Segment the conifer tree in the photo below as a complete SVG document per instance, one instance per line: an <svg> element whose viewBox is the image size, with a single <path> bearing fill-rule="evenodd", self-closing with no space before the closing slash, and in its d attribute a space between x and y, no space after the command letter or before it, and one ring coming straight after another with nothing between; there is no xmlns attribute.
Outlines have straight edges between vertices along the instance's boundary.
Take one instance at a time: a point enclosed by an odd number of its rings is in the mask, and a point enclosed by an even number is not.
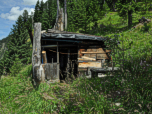
<svg viewBox="0 0 152 114"><path fill-rule="evenodd" d="M75 27L80 28L86 29L85 30L85 31L90 27L87 27L88 24L92 22L97 21L100 16L103 15L100 10L100 6L98 2L98 0L89 0L89 3L88 0L76 0L78 1L67 2L67 6L68 22L68 27L71 31L73 29L70 27L77 28Z"/></svg>
<svg viewBox="0 0 152 114"><path fill-rule="evenodd" d="M116 4L116 6L119 16L123 17L127 17L128 15L128 27L131 27L132 23L132 14L135 12L140 10L141 6L139 2L135 2L135 0L118 0Z"/></svg>
<svg viewBox="0 0 152 114"><path fill-rule="evenodd" d="M42 15L42 30L48 30L49 28L49 23L48 25L49 22L48 17L49 19L47 11L45 10Z"/></svg>
<svg viewBox="0 0 152 114"><path fill-rule="evenodd" d="M33 17L35 23L36 22L40 22L40 13L39 9L40 11L39 1L40 0L38 0L35 7L34 18Z"/></svg>
<svg viewBox="0 0 152 114"><path fill-rule="evenodd" d="M12 26L15 28L11 29L12 30L10 34L11 34L11 36L9 42L7 46L8 46L8 50L6 52L4 56L5 58L3 62L5 68L6 67L7 72L10 72L10 69L13 64L13 62L15 59L15 54L19 56L20 60L23 64L27 64L25 63L27 62L29 57L31 57L31 53L30 46L31 42L27 42L27 40L29 37L28 32L25 27L23 21L23 17L20 15L17 20L16 23L17 24Z"/></svg>
<svg viewBox="0 0 152 114"><path fill-rule="evenodd" d="M42 15L44 11L44 4L43 0L40 2L39 8L40 10L39 9L39 14L40 22L42 22L43 18L42 20Z"/></svg>
<svg viewBox="0 0 152 114"><path fill-rule="evenodd" d="M57 4L56 0L50 0L52 1L48 0L47 3L48 1L48 7L47 11L48 15L48 28L51 29L54 27L56 21L57 9ZM47 30L48 30L48 29L47 28Z"/></svg>
<svg viewBox="0 0 152 114"><path fill-rule="evenodd" d="M86 6L87 10L87 17L88 15L87 20L89 20L91 22L96 22L100 16L104 15L102 14L101 13L100 6L97 4L99 4L98 0L92 0L88 3L85 3L89 5L86 5L87 7Z"/></svg>
<svg viewBox="0 0 152 114"><path fill-rule="evenodd" d="M28 20L28 11L26 10L25 9L22 15L23 15L23 19L24 25Z"/></svg>
<svg viewBox="0 0 152 114"><path fill-rule="evenodd" d="M116 4L118 0L105 0L107 4L110 9L110 10L115 12L116 10L115 5L116 7L115 3Z"/></svg>
<svg viewBox="0 0 152 114"><path fill-rule="evenodd" d="M24 10L23 15L22 13L24 25L28 31L28 33L30 37L31 42L33 45L33 37L32 30L32 26L33 22L32 24L32 18L30 18L32 17L28 18L28 11L26 10Z"/></svg>

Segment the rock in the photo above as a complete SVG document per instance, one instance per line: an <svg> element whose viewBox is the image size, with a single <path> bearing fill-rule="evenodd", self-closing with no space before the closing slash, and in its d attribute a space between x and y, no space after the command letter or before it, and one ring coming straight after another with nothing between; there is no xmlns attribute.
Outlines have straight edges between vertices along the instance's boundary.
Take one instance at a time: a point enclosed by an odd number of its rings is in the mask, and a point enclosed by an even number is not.
<svg viewBox="0 0 152 114"><path fill-rule="evenodd" d="M143 18L139 19L139 23L150 22L152 20L148 19L144 18L146 17L141 17Z"/></svg>

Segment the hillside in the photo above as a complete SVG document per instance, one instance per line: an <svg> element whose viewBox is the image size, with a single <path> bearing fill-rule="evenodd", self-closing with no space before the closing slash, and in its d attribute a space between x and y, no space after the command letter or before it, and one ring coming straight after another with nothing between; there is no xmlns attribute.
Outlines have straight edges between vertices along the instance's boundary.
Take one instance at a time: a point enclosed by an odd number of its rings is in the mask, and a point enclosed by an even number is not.
<svg viewBox="0 0 152 114"><path fill-rule="evenodd" d="M144 14L142 12L134 13L133 16L133 27L128 29L127 23L127 19L119 16L117 12L111 12L107 13L105 17L101 20L97 20L98 27L92 29L95 23L90 23L90 34L101 36L110 36L114 39L114 35L120 35L119 40L121 44L120 47L122 51L114 49L115 51L120 52L115 54L114 58L119 62L115 65L120 65L118 64L123 62L120 60L124 58L128 60L124 65L126 69L131 69L132 71L126 77L124 72L120 72L120 74L115 74L115 78L107 78L103 79L99 78L89 80L80 78L75 80L72 84L60 83L50 84L42 83L38 89L34 89L31 82L32 64L25 66L16 77L12 77L8 76L0 80L0 92L1 90L0 99L0 106L3 108L0 108L0 112L10 113L29 113L33 114L37 113L44 114L55 114L64 113L68 114L77 113L82 113L91 114L96 113L103 114L107 114L111 111L112 114L119 112L123 114L139 112L143 113L145 112L147 113L152 112L151 97L152 99L151 80L151 74L147 74L152 72L151 66L148 67L140 65L139 58L145 61L141 64L147 63L152 65L151 59L152 48L151 43L152 19L152 10ZM138 20L143 16L151 20L151 22L146 24L139 23ZM130 42L134 42L129 49L128 48ZM79 27L78 33L83 30ZM124 50L125 47L128 50ZM123 51L125 53L119 53ZM34 30L33 33L34 36ZM27 40L30 41L30 39Z"/></svg>

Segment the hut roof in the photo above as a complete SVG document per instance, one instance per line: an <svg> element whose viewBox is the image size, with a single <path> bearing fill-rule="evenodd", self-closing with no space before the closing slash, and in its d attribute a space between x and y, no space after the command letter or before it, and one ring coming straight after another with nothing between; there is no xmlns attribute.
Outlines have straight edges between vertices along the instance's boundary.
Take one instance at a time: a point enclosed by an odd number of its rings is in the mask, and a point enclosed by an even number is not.
<svg viewBox="0 0 152 114"><path fill-rule="evenodd" d="M59 40L63 39L63 40L65 39L68 40L66 39L71 40L90 40L101 41L105 41L108 37L99 36L87 34L79 33L69 32L65 31L61 31L50 29L48 29L48 33L42 33L41 35L42 39L48 38L51 39L49 38L57 39L61 39ZM120 43L118 40L118 45ZM112 40L111 38L110 40Z"/></svg>

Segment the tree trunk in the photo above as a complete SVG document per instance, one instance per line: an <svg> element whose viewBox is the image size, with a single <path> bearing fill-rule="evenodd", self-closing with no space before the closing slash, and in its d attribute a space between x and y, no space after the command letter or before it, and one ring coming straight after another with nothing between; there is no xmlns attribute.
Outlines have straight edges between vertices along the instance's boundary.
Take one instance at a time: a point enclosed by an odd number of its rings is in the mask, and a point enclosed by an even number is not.
<svg viewBox="0 0 152 114"><path fill-rule="evenodd" d="M66 6L67 8L66 1L67 0L64 0L64 5L65 9L64 12L65 16L64 14L65 18L64 21L65 19L64 25L65 23L64 32L67 28L67 10Z"/></svg>
<svg viewBox="0 0 152 114"><path fill-rule="evenodd" d="M128 27L131 27L132 23L132 11L128 11Z"/></svg>
<svg viewBox="0 0 152 114"><path fill-rule="evenodd" d="M57 25L59 14L59 0L57 0L57 21L56 19L57 29L58 27L58 23Z"/></svg>
<svg viewBox="0 0 152 114"><path fill-rule="evenodd" d="M113 1L113 7L112 8L114 9L111 9L115 12L116 12L115 5L115 1Z"/></svg>

